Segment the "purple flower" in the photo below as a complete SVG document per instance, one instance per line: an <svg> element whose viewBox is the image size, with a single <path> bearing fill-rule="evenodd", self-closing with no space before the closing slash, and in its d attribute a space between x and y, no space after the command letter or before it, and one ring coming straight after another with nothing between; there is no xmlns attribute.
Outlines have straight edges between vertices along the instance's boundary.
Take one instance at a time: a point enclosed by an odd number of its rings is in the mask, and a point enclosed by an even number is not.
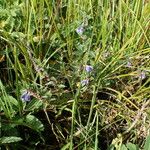
<svg viewBox="0 0 150 150"><path fill-rule="evenodd" d="M81 85L84 86L88 85L89 81L89 79L86 79L81 81Z"/></svg>
<svg viewBox="0 0 150 150"><path fill-rule="evenodd" d="M31 100L31 96L29 92L27 91L25 91L21 96L21 100L25 102L26 102Z"/></svg>
<svg viewBox="0 0 150 150"><path fill-rule="evenodd" d="M142 71L139 76L140 79L142 80L146 78L146 74L145 71Z"/></svg>
<svg viewBox="0 0 150 150"><path fill-rule="evenodd" d="M85 68L86 72L88 72L88 73L92 71L93 69L93 67L89 65L86 65Z"/></svg>
<svg viewBox="0 0 150 150"><path fill-rule="evenodd" d="M82 35L84 31L84 29L82 25L80 26L76 29L76 32L80 35Z"/></svg>
<svg viewBox="0 0 150 150"><path fill-rule="evenodd" d="M126 65L126 67L131 68L132 66L131 62L128 61Z"/></svg>

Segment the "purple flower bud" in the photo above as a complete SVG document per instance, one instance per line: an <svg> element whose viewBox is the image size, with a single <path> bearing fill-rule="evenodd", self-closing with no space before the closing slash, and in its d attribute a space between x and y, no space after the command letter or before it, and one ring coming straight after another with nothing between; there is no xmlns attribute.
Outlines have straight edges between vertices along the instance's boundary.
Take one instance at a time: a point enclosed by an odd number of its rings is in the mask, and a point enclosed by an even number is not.
<svg viewBox="0 0 150 150"><path fill-rule="evenodd" d="M89 81L90 80L86 79L81 81L81 85L84 86L88 85Z"/></svg>
<svg viewBox="0 0 150 150"><path fill-rule="evenodd" d="M92 71L93 69L93 67L89 65L86 65L85 68L86 72L88 72L88 73Z"/></svg>
<svg viewBox="0 0 150 150"><path fill-rule="evenodd" d="M76 32L80 35L82 35L84 31L84 29L82 25L80 26L76 29Z"/></svg>
<svg viewBox="0 0 150 150"><path fill-rule="evenodd" d="M25 102L32 100L31 99L30 93L27 91L25 91L21 96L21 100Z"/></svg>

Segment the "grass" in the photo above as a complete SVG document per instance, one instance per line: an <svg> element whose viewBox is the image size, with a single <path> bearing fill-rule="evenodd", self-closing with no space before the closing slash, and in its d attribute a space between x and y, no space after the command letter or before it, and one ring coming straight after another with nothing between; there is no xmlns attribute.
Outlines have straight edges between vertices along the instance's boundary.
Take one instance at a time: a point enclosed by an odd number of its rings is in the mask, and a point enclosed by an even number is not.
<svg viewBox="0 0 150 150"><path fill-rule="evenodd" d="M0 84L1 134L0 143L3 149L40 149L52 149L71 150L75 149L92 150L106 149L110 150L143 149L148 150L149 132L149 119L150 77L150 38L149 28L150 10L150 3L145 0L116 0L110 1L106 0L80 1L69 1L27 0L23 2L18 0L4 0L0 2L0 65L1 69L0 76L1 81ZM32 98L28 101L22 100L20 96ZM89 71L86 70L87 64L93 68Z"/></svg>

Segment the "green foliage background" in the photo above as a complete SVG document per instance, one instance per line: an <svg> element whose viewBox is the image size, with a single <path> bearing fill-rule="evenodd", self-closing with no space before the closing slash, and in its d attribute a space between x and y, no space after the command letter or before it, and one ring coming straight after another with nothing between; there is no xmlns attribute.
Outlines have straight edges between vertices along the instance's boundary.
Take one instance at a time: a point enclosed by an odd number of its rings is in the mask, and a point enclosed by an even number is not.
<svg viewBox="0 0 150 150"><path fill-rule="evenodd" d="M150 29L150 3L146 0L88 0L28 0L24 1L18 0L0 0L0 102L1 134L0 143L3 149L40 149L54 149L71 150L75 149L94 150L104 149L113 150L132 150L143 149L148 150L149 144L149 123L150 73ZM20 97L24 91L28 91L31 97L31 102L23 102ZM89 73L85 69L87 65L93 66L93 70ZM82 80L88 80L88 84L83 87ZM77 31L82 28L82 33Z"/></svg>

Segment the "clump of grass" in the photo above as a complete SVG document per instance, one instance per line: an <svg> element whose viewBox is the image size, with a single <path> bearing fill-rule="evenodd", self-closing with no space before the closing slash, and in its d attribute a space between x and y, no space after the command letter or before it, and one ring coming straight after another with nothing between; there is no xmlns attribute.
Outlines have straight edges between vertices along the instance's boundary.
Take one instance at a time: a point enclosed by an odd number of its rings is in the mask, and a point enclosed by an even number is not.
<svg viewBox="0 0 150 150"><path fill-rule="evenodd" d="M0 3L0 11L3 12L0 16L0 44L2 48L0 55L0 64L2 67L0 75L1 79L0 85L1 103L1 109L2 135L6 140L1 139L1 144L8 149L16 149L20 146L25 149L29 148L58 149L96 149L100 149L128 147L130 141L142 148L144 144L144 139L148 136L149 130L149 84L150 80L149 63L150 46L149 35L149 2L145 1L135 0L131 1L115 0L111 2L107 0L93 1L56 1L50 2L47 0L34 1L30 0L23 2L17 0L13 1L6 0ZM33 140L33 133L37 138ZM26 143L29 143L29 147L26 147ZM9 143L15 142L15 145Z"/></svg>

